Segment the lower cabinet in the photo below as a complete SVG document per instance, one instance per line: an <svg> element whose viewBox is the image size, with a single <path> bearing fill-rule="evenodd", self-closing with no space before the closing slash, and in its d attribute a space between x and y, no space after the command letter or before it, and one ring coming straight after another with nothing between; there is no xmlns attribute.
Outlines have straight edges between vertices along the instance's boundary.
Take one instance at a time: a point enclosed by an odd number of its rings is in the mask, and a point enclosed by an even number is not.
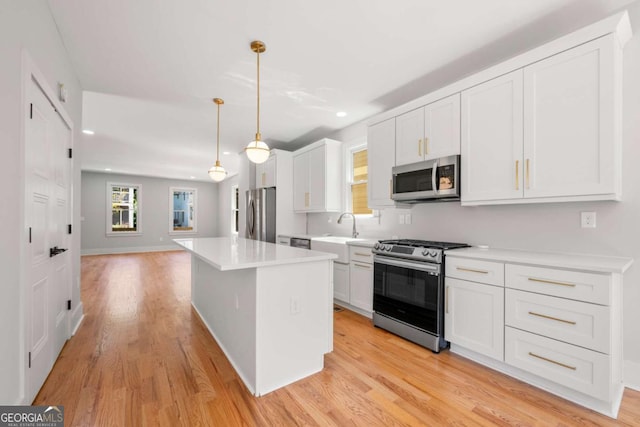
<svg viewBox="0 0 640 427"><path fill-rule="evenodd" d="M350 304L367 312L372 312L373 308L373 265L360 262L352 261L350 264Z"/></svg>
<svg viewBox="0 0 640 427"><path fill-rule="evenodd" d="M445 339L451 342L500 361L504 360L504 287L495 286L451 278L445 278Z"/></svg>
<svg viewBox="0 0 640 427"><path fill-rule="evenodd" d="M345 302L349 302L350 294L350 289L349 264L336 262L334 260L334 298L341 301Z"/></svg>

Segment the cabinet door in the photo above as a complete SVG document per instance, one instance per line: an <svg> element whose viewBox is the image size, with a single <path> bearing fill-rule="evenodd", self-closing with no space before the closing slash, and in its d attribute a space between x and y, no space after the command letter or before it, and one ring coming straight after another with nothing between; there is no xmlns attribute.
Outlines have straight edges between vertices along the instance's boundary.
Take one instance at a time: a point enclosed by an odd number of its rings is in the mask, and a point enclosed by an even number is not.
<svg viewBox="0 0 640 427"><path fill-rule="evenodd" d="M351 262L350 267L350 304L367 312L372 312L373 306L373 266L369 264L357 262Z"/></svg>
<svg viewBox="0 0 640 427"><path fill-rule="evenodd" d="M349 268L349 264L346 264L334 262L333 266L334 270L334 298L340 300L344 302L349 303L350 294L349 285L350 277Z"/></svg>
<svg viewBox="0 0 640 427"><path fill-rule="evenodd" d="M261 164L256 164L256 188L276 187L276 155L271 155L269 159L265 162Z"/></svg>
<svg viewBox="0 0 640 427"><path fill-rule="evenodd" d="M395 166L418 162L424 159L424 154L423 141L425 132L424 123L424 108L420 108L396 117L395 162Z"/></svg>
<svg viewBox="0 0 640 427"><path fill-rule="evenodd" d="M308 152L308 209L312 211L324 211L326 206L325 202L326 186L326 146L322 146L313 149ZM335 171L335 173L340 173L340 171Z"/></svg>
<svg viewBox="0 0 640 427"><path fill-rule="evenodd" d="M308 172L309 157L307 152L293 157L293 195L294 201L293 206L295 211L304 211L308 210L309 201L308 184L309 177Z"/></svg>
<svg viewBox="0 0 640 427"><path fill-rule="evenodd" d="M393 206L395 202L391 199L392 185L392 168L395 164L395 117L374 125L368 128L367 148L368 162L368 204L370 208L374 209L382 207Z"/></svg>
<svg viewBox="0 0 640 427"><path fill-rule="evenodd" d="M538 62L524 69L524 131L525 197L542 197L608 194L616 192L615 170L616 131L614 115L617 110L614 85L615 60L612 36L587 43Z"/></svg>
<svg viewBox="0 0 640 427"><path fill-rule="evenodd" d="M489 81L462 92L461 99L462 110L461 115L461 153L462 157L461 176L462 183L461 192L461 202L511 199L523 197L523 170L522 166L523 134L523 117L522 69Z"/></svg>
<svg viewBox="0 0 640 427"><path fill-rule="evenodd" d="M450 278L445 278L445 339L452 343L498 360L504 361L504 288Z"/></svg>
<svg viewBox="0 0 640 427"><path fill-rule="evenodd" d="M424 109L425 136L423 144L424 154L425 160L460 154L460 94L458 93L428 105Z"/></svg>

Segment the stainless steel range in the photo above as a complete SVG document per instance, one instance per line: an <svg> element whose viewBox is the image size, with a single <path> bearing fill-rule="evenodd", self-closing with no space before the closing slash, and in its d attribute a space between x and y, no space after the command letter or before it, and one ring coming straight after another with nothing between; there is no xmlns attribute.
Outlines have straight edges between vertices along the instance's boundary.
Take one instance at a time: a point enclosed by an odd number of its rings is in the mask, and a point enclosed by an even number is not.
<svg viewBox="0 0 640 427"><path fill-rule="evenodd" d="M440 242L400 239L402 240L381 240L373 247L374 259L374 274L373 321L375 326L385 329L432 350L436 353L447 346L444 336L444 250L466 247L470 245L459 243Z"/></svg>

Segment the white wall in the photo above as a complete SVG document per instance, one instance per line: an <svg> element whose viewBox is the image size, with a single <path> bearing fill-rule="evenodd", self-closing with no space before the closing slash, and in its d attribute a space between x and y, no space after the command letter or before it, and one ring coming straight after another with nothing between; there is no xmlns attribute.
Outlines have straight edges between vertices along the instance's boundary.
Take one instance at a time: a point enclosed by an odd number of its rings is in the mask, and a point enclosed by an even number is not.
<svg viewBox="0 0 640 427"><path fill-rule="evenodd" d="M20 246L26 235L25 231L15 219L23 217L23 207L24 189L21 175L24 167L21 136L22 88L21 54L23 49L27 51L35 64L44 75L50 88L56 89L58 83L64 83L69 95L64 107L74 123L74 185L73 222L78 225L80 198L79 191L80 186L81 124L81 88L67 55L45 1L24 1L0 0L0 139L2 146L2 155L0 159L0 180L3 184L3 197L5 208L0 210L0 223L4 224L3 236L0 240L0 270L2 274L0 290L0 336L2 340L0 347L0 404L21 404L25 393L21 386L26 358L23 349L21 315L22 302L20 298L21 271ZM79 233L74 233L71 249L73 278L72 295L73 301L80 301L79 286L80 266ZM80 309L71 321L74 325L82 314Z"/></svg>
<svg viewBox="0 0 640 427"><path fill-rule="evenodd" d="M192 181L82 171L82 190L81 229L82 239L81 248L83 254L114 253L169 249L178 249L171 239L185 237L218 237L218 184L211 182ZM140 200L140 215L139 224L142 234L133 236L106 236L106 200L107 182L114 182L141 185ZM186 234L169 234L169 187L197 188L197 232Z"/></svg>
<svg viewBox="0 0 640 427"><path fill-rule="evenodd" d="M387 238L395 235L400 237L464 242L475 245L484 244L494 247L584 253L631 257L636 261L624 277L624 329L625 381L635 388L640 388L640 312L638 308L640 296L640 168L637 163L640 158L640 29L640 6L637 2L629 11L635 35L625 47L624 55L623 152L623 202L590 202L474 207L462 207L456 202L420 204L409 210L390 209L381 212L381 218L358 219L358 229L362 237ZM335 214L308 214L308 230L310 234L328 233L346 235L350 233L350 221L337 226ZM328 137L348 143L366 136L366 128L363 122ZM597 212L597 229L580 229L580 214L583 210ZM412 217L412 225L398 225L399 215L409 213Z"/></svg>

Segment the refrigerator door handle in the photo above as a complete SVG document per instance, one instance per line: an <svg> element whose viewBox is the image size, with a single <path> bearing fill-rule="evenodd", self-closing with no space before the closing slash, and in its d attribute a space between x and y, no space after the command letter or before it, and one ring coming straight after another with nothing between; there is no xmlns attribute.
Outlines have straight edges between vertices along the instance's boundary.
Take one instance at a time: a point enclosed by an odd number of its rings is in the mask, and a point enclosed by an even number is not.
<svg viewBox="0 0 640 427"><path fill-rule="evenodd" d="M255 238L254 233L254 202L252 198L249 202L248 208L247 223L247 229L249 233L249 237L251 238Z"/></svg>

